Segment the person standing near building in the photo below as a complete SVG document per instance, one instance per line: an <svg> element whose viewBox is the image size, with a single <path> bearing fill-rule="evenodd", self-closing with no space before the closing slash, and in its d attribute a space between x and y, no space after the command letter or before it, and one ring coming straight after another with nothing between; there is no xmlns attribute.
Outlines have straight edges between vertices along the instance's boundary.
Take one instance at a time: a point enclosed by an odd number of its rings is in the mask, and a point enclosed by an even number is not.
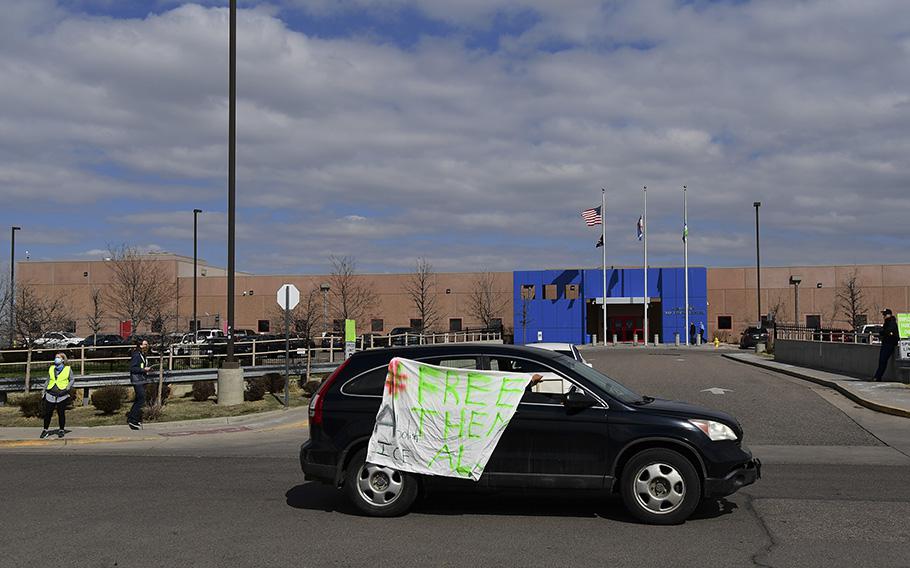
<svg viewBox="0 0 910 568"><path fill-rule="evenodd" d="M48 429L55 409L57 413L59 429L55 432L59 438L63 438L66 432L65 427L65 411L75 383L71 375L71 368L67 364L67 356L62 353L56 353L53 365L49 367L48 373L49 377L42 390L42 397L44 405L43 428L39 438L45 439L53 433Z"/></svg>
<svg viewBox="0 0 910 568"><path fill-rule="evenodd" d="M689 342L690 346L695 344L696 331L696 327L695 322L691 322L689 328L688 332L689 334Z"/></svg>
<svg viewBox="0 0 910 568"><path fill-rule="evenodd" d="M883 326L879 336L881 342L878 367L874 376L874 381L881 381L886 370L888 363L893 355L900 338L896 320L891 309L886 308L881 312L884 318Z"/></svg>
<svg viewBox="0 0 910 568"><path fill-rule="evenodd" d="M149 348L148 340L137 340L132 355L130 365L130 380L135 392L134 401L132 406L127 416L127 422L129 427L133 430L137 430L142 429L142 410L145 403L145 384L147 381L147 374L152 368L148 363L147 355Z"/></svg>
<svg viewBox="0 0 910 568"><path fill-rule="evenodd" d="M706 336L705 338L706 329L704 323L705 322L699 321L698 326L698 331L701 341L702 344L706 343Z"/></svg>

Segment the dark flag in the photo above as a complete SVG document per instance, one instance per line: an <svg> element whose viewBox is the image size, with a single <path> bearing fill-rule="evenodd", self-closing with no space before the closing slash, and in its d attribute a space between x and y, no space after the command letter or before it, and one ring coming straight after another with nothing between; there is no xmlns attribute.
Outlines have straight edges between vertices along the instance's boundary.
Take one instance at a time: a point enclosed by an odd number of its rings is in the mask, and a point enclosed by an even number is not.
<svg viewBox="0 0 910 568"><path fill-rule="evenodd" d="M596 244L595 243L595 248L599 248L605 245L604 244L603 236L601 235L598 240Z"/></svg>

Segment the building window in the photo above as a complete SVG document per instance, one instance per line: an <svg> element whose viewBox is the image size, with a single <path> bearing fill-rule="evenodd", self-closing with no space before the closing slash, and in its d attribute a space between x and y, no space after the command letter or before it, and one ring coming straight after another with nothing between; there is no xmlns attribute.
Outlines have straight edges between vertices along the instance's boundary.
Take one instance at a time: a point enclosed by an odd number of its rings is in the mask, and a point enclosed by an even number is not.
<svg viewBox="0 0 910 568"><path fill-rule="evenodd" d="M806 315L806 327L812 329L821 329L821 315Z"/></svg>
<svg viewBox="0 0 910 568"><path fill-rule="evenodd" d="M449 332L458 332L462 331L462 318L449 318Z"/></svg>
<svg viewBox="0 0 910 568"><path fill-rule="evenodd" d="M521 299L531 300L535 299L535 286L532 284L523 284L521 287Z"/></svg>
<svg viewBox="0 0 910 568"><path fill-rule="evenodd" d="M501 318L492 318L490 326L491 330L498 332L502 332L503 329L502 320Z"/></svg>
<svg viewBox="0 0 910 568"><path fill-rule="evenodd" d="M162 333L163 323L162 319L158 318L151 322L151 333Z"/></svg>
<svg viewBox="0 0 910 568"><path fill-rule="evenodd" d="M862 326L867 325L868 321L868 317L867 314L858 314L856 317L856 327L861 330Z"/></svg>
<svg viewBox="0 0 910 568"><path fill-rule="evenodd" d="M333 319L333 332L337 334L342 332L342 331L344 327L344 320L340 319Z"/></svg>
<svg viewBox="0 0 910 568"><path fill-rule="evenodd" d="M565 287L565 299L579 299L579 288L577 284L567 284Z"/></svg>
<svg viewBox="0 0 910 568"><path fill-rule="evenodd" d="M423 327L423 320L419 318L411 318L409 327L415 330L421 330Z"/></svg>
<svg viewBox="0 0 910 568"><path fill-rule="evenodd" d="M775 321L774 315L767 314L761 317L761 328L768 328L773 326Z"/></svg>
<svg viewBox="0 0 910 568"><path fill-rule="evenodd" d="M558 299L557 290L557 285L553 284L543 285L543 299L554 300Z"/></svg>
<svg viewBox="0 0 910 568"><path fill-rule="evenodd" d="M65 330L66 331L71 333L75 333L76 331L76 322L75 320L71 320L66 323Z"/></svg>
<svg viewBox="0 0 910 568"><path fill-rule="evenodd" d="M266 320L258 320L257 329L259 333L266 333L270 332L270 320L264 319Z"/></svg>
<svg viewBox="0 0 910 568"><path fill-rule="evenodd" d="M371 319L371 332L382 332L384 328L384 319Z"/></svg>
<svg viewBox="0 0 910 568"><path fill-rule="evenodd" d="M732 330L732 316L717 316L717 330Z"/></svg>

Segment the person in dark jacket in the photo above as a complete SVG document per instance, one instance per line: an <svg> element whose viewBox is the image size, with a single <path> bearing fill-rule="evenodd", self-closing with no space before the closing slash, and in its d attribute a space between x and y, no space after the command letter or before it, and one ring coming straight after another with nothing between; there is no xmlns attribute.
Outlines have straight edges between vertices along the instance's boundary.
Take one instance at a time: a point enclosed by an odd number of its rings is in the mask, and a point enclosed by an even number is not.
<svg viewBox="0 0 910 568"><path fill-rule="evenodd" d="M75 382L71 372L71 368L67 364L67 356L62 353L56 353L54 363L49 369L49 376L42 390L41 396L44 405L43 428L39 438L43 439L55 433L59 438L63 438L66 432L65 427L65 411L74 388ZM59 428L56 432L52 432L49 428L55 409L57 413Z"/></svg>
<svg viewBox="0 0 910 568"><path fill-rule="evenodd" d="M694 322L690 322L689 333L689 344L694 345L696 341L696 326Z"/></svg>
<svg viewBox="0 0 910 568"><path fill-rule="evenodd" d="M885 309L881 312L884 318L883 326L880 335L881 342L878 367L874 376L873 381L881 381L886 370L888 363L893 355L900 338L897 323L891 309Z"/></svg>
<svg viewBox="0 0 910 568"><path fill-rule="evenodd" d="M152 368L148 363L147 355L149 348L148 340L137 340L131 357L130 368L130 380L135 392L134 402L127 416L127 422L129 427L133 430L137 430L142 429L142 410L145 403L145 384L147 381L147 374Z"/></svg>

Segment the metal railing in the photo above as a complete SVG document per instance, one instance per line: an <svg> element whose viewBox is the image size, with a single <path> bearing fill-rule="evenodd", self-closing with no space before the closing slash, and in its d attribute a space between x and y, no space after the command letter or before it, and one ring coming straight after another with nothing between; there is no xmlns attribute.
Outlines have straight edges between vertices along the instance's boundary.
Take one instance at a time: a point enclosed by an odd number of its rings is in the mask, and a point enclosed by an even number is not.
<svg viewBox="0 0 910 568"><path fill-rule="evenodd" d="M132 345L97 346L82 346L34 348L29 356L28 349L0 350L0 377L24 374L27 366L31 368L31 376L40 383L45 379L46 369L52 364L55 353L64 352L67 356L69 365L78 376L128 371ZM190 343L155 344L150 346L150 359L168 372L192 369L216 368L220 360L226 357L226 342L196 344ZM422 345L503 340L500 332L466 331L435 334L419 334L373 335L359 336L354 348L359 350L392 346ZM289 358L293 361L309 360L311 364L334 363L343 357L344 349L343 336L325 336L310 341L297 337L291 337ZM243 366L282 365L285 359L285 338L257 339L235 341L235 357Z"/></svg>
<svg viewBox="0 0 910 568"><path fill-rule="evenodd" d="M773 339L841 343L851 343L870 344L879 342L877 334L871 333L860 333L852 330L838 329L821 329L795 325L778 324L773 327Z"/></svg>

